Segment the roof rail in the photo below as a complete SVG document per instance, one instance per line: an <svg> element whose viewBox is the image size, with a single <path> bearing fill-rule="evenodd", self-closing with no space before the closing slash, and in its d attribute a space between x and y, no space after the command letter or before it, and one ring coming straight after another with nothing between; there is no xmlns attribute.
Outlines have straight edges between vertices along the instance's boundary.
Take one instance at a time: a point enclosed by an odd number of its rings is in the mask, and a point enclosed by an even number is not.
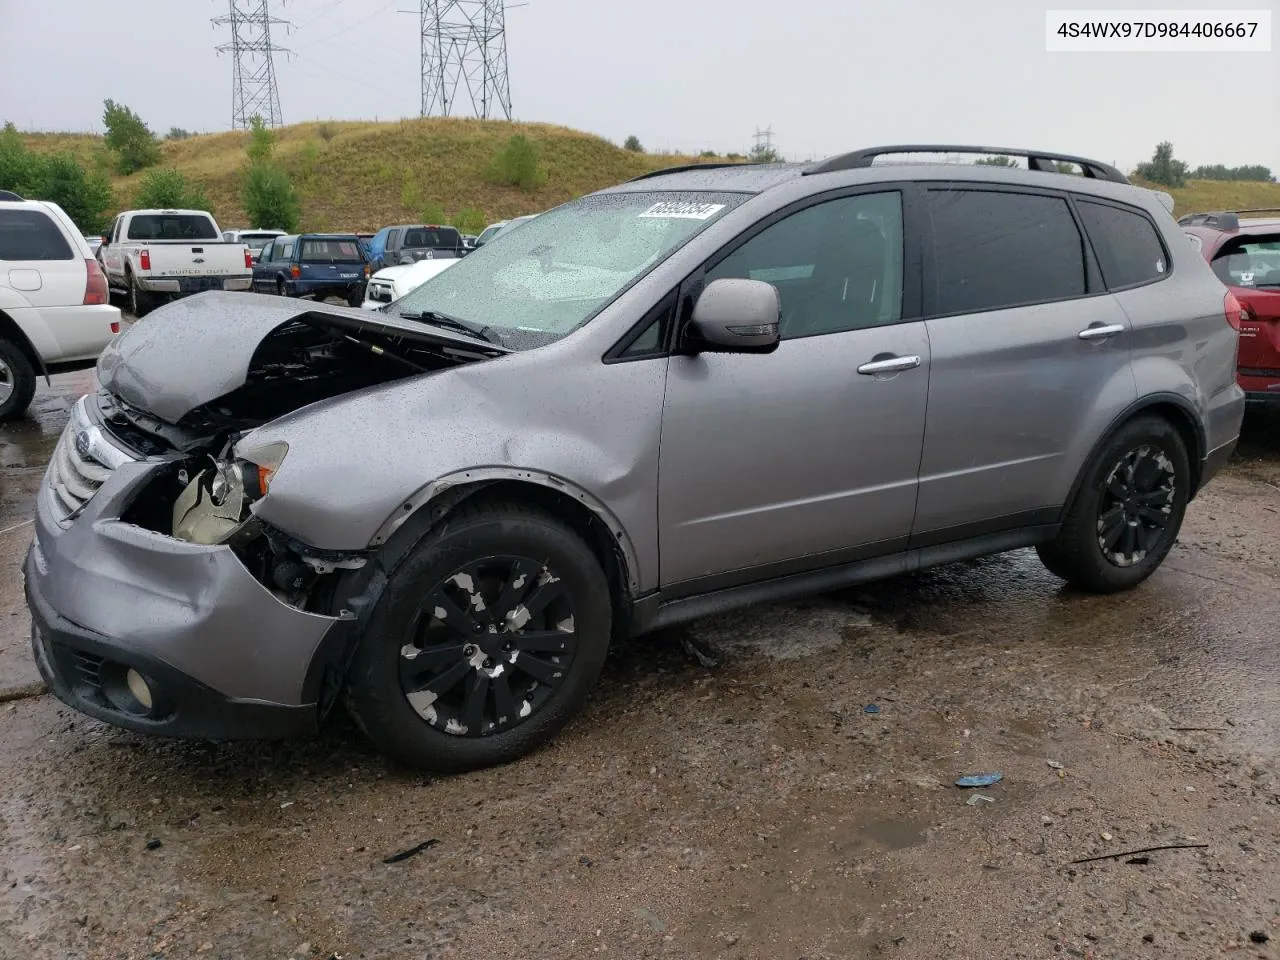
<svg viewBox="0 0 1280 960"><path fill-rule="evenodd" d="M1240 215L1245 214L1272 213L1280 213L1280 206L1270 208L1248 208L1231 211L1205 212L1184 215L1177 222L1182 226L1204 226L1215 227L1228 232L1238 230L1240 226Z"/></svg>
<svg viewBox="0 0 1280 960"><path fill-rule="evenodd" d="M19 202L24 202L24 198L11 191L5 190L0 190L0 201Z"/></svg>
<svg viewBox="0 0 1280 960"><path fill-rule="evenodd" d="M1056 173L1053 163L1066 162L1078 165L1086 177L1128 184L1128 178L1113 166L1098 161L1080 157L1043 151L1012 148L964 145L896 145L868 148L832 157L810 166L803 171L807 175L869 167L877 157L894 154L921 153L959 153L989 156L1014 156L1026 158L1030 169Z"/></svg>
<svg viewBox="0 0 1280 960"><path fill-rule="evenodd" d="M634 182L668 174L695 170L762 165L751 161L724 161L720 162L697 163L677 165L650 171L632 178L624 182Z"/></svg>

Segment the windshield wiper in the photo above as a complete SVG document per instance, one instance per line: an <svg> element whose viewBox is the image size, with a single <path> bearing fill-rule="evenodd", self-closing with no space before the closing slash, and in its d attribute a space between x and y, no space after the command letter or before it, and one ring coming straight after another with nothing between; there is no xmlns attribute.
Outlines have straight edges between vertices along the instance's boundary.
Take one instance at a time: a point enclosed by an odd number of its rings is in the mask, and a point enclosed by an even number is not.
<svg viewBox="0 0 1280 960"><path fill-rule="evenodd" d="M399 312L400 317L460 332L477 339L500 346L504 345L501 339L486 325L470 323L447 315L432 311L421 311L416 313L412 312Z"/></svg>

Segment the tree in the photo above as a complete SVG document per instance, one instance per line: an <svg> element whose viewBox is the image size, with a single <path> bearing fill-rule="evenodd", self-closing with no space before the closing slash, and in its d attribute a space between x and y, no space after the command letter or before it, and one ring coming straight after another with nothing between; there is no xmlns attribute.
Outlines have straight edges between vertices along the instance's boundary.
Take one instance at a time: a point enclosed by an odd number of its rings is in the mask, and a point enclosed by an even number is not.
<svg viewBox="0 0 1280 960"><path fill-rule="evenodd" d="M1136 175L1139 179L1152 183L1174 188L1184 187L1187 181L1188 165L1173 158L1173 144L1166 141L1160 143L1154 150L1152 161L1137 165Z"/></svg>
<svg viewBox="0 0 1280 960"><path fill-rule="evenodd" d="M246 152L249 161L244 180L242 202L253 226L262 229L280 229L290 233L297 229L300 217L300 200L287 173L273 161L274 135L259 116L255 115L250 120L251 130Z"/></svg>
<svg viewBox="0 0 1280 960"><path fill-rule="evenodd" d="M195 136L192 132L176 126L171 128L164 138L167 140L183 140Z"/></svg>
<svg viewBox="0 0 1280 960"><path fill-rule="evenodd" d="M286 172L272 163L251 164L245 176L242 203L253 227L264 229L278 229L291 233L298 229L301 210L300 200Z"/></svg>
<svg viewBox="0 0 1280 960"><path fill-rule="evenodd" d="M526 136L518 134L512 136L505 147L494 159L489 170L489 176L492 181L499 184L516 186L527 192L531 192L546 184L548 179L548 171L540 162L537 148Z"/></svg>
<svg viewBox="0 0 1280 960"><path fill-rule="evenodd" d="M762 142L757 142L752 148L748 156L749 161L757 163L771 163L782 162L783 158L779 151L770 144Z"/></svg>
<svg viewBox="0 0 1280 960"><path fill-rule="evenodd" d="M1275 178L1268 167L1261 165L1250 165L1235 167L1227 167L1221 164L1196 167L1190 174L1191 179L1203 179L1219 181L1243 181L1274 182Z"/></svg>
<svg viewBox="0 0 1280 960"><path fill-rule="evenodd" d="M103 121L106 128L106 145L116 158L118 172L125 175L153 166L160 161L160 151L154 135L138 115L126 106L107 98L104 102Z"/></svg>
<svg viewBox="0 0 1280 960"><path fill-rule="evenodd" d="M1017 165L1013 159L1005 155L997 155L993 156L985 156L974 161L974 165L982 165L1004 167L1016 167Z"/></svg>
<svg viewBox="0 0 1280 960"><path fill-rule="evenodd" d="M463 208L451 219L451 224L463 234L477 235L487 226L487 220L484 213L480 210L475 208Z"/></svg>
<svg viewBox="0 0 1280 960"><path fill-rule="evenodd" d="M639 140L635 135L629 135L624 142L624 149L635 152L644 152L644 149Z"/></svg>
<svg viewBox="0 0 1280 960"><path fill-rule="evenodd" d="M200 185L189 183L180 171L169 168L161 168L149 172L143 176L133 202L137 207L147 209L187 209L208 210L210 205Z"/></svg>
<svg viewBox="0 0 1280 960"><path fill-rule="evenodd" d="M99 232L105 225L107 212L112 205L111 187L104 173L87 171L71 154L43 155L28 150L12 123L6 123L0 134L0 189L9 190L27 198L51 201L62 207L80 229L87 233Z"/></svg>

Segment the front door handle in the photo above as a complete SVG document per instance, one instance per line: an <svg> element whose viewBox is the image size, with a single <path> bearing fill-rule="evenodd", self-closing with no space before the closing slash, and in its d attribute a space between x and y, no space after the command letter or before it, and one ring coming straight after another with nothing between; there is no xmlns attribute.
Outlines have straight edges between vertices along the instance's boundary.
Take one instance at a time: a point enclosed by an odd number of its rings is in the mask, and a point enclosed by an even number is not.
<svg viewBox="0 0 1280 960"><path fill-rule="evenodd" d="M1078 333L1078 338L1087 341L1105 339L1124 332L1126 328L1120 324L1097 324L1086 328Z"/></svg>
<svg viewBox="0 0 1280 960"><path fill-rule="evenodd" d="M879 359L874 359L857 367L857 373L863 375L873 375L900 372L918 367L921 363L921 357L912 355L913 356L895 356Z"/></svg>

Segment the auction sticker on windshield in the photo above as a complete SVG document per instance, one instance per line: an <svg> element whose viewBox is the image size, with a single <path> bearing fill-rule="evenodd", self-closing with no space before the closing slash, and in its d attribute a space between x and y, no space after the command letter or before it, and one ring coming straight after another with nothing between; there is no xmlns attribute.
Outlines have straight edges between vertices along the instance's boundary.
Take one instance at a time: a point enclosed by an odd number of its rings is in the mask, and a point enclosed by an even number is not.
<svg viewBox="0 0 1280 960"><path fill-rule="evenodd" d="M686 201L661 201L654 204L638 216L642 218L660 218L706 220L724 208L725 204L705 203Z"/></svg>

